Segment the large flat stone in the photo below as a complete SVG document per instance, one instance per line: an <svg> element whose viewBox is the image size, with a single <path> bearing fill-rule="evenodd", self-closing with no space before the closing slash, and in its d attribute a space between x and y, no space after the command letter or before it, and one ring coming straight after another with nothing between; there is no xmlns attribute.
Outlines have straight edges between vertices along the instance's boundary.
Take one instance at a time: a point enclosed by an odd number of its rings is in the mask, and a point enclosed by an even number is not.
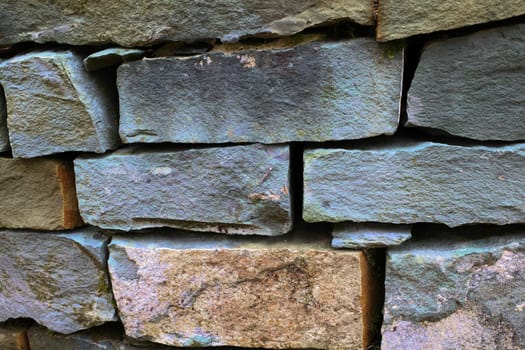
<svg viewBox="0 0 525 350"><path fill-rule="evenodd" d="M266 146L256 145L164 151L146 151L135 148L126 149L103 157L82 156L75 160L77 186L81 215L87 223L106 228L128 230L164 226L225 233L276 235L288 232L291 227L290 197L288 184L289 150L288 146Z"/></svg>
<svg viewBox="0 0 525 350"><path fill-rule="evenodd" d="M289 1L271 0L262 4L256 0L220 0L206 3L189 0L174 1L170 0L122 0L107 2L90 2L80 3L75 0L61 0L54 2L40 0L34 1L4 0L0 5L0 11L3 15L0 24L0 44L6 44L29 41L66 43L76 45L115 43L124 46L142 46L161 41L194 41L198 39L219 38L224 41L234 40L242 36L257 34L274 35L288 35L301 31L310 26L339 19L349 19L363 25L370 25L374 24L372 2L367 0L331 0L323 2L311 0L297 0ZM39 16L34 16L37 8Z"/></svg>
<svg viewBox="0 0 525 350"><path fill-rule="evenodd" d="M25 228L47 230L60 230L73 228L82 224L78 209L73 168L73 164L69 161L50 159L34 159L28 160L0 158L0 228Z"/></svg>
<svg viewBox="0 0 525 350"><path fill-rule="evenodd" d="M118 70L118 84L120 104L120 134L123 141L128 143L141 142L211 143L242 142L280 143L291 141L321 141L365 138L383 134L393 134L398 128L403 46L378 44L371 38L358 38L334 43L311 42L291 48L240 51L223 53L216 52L190 58L169 57L137 61L122 65Z"/></svg>
<svg viewBox="0 0 525 350"><path fill-rule="evenodd" d="M31 231L0 231L0 309L0 322L12 318L31 318L40 324L56 332L71 333L107 322L116 320L112 297L104 265L106 258L103 248L106 238L93 229L84 229L62 235Z"/></svg>
<svg viewBox="0 0 525 350"><path fill-rule="evenodd" d="M432 42L424 49L408 94L408 126L419 126L442 130L450 134L481 140L525 140L525 124L523 118L525 114L525 72L525 24L518 24L478 32L470 35Z"/></svg>
<svg viewBox="0 0 525 350"><path fill-rule="evenodd" d="M82 57L69 51L43 51L20 55L0 63L0 81L5 90L7 106L7 121L11 146L14 157L35 157L55 153L75 151L103 152L119 145L118 129L118 116L116 96L109 82L99 75L85 73Z"/></svg>
<svg viewBox="0 0 525 350"><path fill-rule="evenodd" d="M27 336L27 326L22 324L2 324L0 327L0 349L5 350L30 350L29 344Z"/></svg>
<svg viewBox="0 0 525 350"><path fill-rule="evenodd" d="M361 146L354 149L319 149L307 150L304 155L304 219L309 222L325 221L336 222L342 221L400 223L432 222L455 226L476 223L508 224L525 222L525 194L522 187L525 182L525 143L498 147L470 146L459 146L427 142L416 143L403 140L399 142L377 143Z"/></svg>
<svg viewBox="0 0 525 350"><path fill-rule="evenodd" d="M468 1L446 0L437 2L432 0L380 0L378 7L378 14L377 37L378 41L387 41L437 31L453 29L476 24L495 21L525 14L525 3L521 0L486 0Z"/></svg>
<svg viewBox="0 0 525 350"><path fill-rule="evenodd" d="M179 232L142 235L123 235L114 237L110 246L109 266L113 290L127 336L175 346L231 346L277 348L359 349L369 341L366 329L370 308L377 304L371 301L370 275L366 258L362 252L330 250L328 236L310 234L308 239L303 235L281 238L263 238L190 234Z"/></svg>
<svg viewBox="0 0 525 350"><path fill-rule="evenodd" d="M349 222L335 224L332 233L332 247L337 248L360 249L385 247L398 245L410 239L411 237L411 225L397 225L370 223L366 223L362 224Z"/></svg>
<svg viewBox="0 0 525 350"><path fill-rule="evenodd" d="M7 124L7 115L5 99L4 90L0 84L0 152L4 152L10 150Z"/></svg>
<svg viewBox="0 0 525 350"><path fill-rule="evenodd" d="M525 232L523 227L513 228L486 229L494 236L486 236L485 229L469 229L459 233L442 229L425 232L426 236L389 249L387 254L385 292L385 299L382 349L525 349L525 269Z"/></svg>

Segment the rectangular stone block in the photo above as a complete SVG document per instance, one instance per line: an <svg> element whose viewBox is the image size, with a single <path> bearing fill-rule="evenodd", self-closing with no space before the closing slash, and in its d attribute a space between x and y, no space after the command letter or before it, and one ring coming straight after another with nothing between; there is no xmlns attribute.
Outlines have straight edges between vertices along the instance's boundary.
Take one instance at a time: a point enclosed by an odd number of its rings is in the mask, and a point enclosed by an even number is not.
<svg viewBox="0 0 525 350"><path fill-rule="evenodd" d="M0 158L0 228L24 228L46 230L61 230L74 228L82 224L78 209L75 186L75 178L73 170L73 164L69 161L53 159L35 159L27 160Z"/></svg>
<svg viewBox="0 0 525 350"><path fill-rule="evenodd" d="M304 203L303 218L309 222L327 221L332 222L346 221L396 223L411 223L424 222L443 223L451 227L476 223L505 224L525 222L525 193L522 188L525 181L525 144L489 147L479 146L460 146L428 142L415 142L405 140L386 144L378 142L351 149L315 149L304 151Z"/></svg>
<svg viewBox="0 0 525 350"><path fill-rule="evenodd" d="M10 146L9 147L9 142L7 124L7 115L4 92L2 87L0 84L0 152L4 152L9 150Z"/></svg>
<svg viewBox="0 0 525 350"><path fill-rule="evenodd" d="M446 0L437 2L432 0L380 0L378 4L378 21L376 34L379 41L386 41L403 38L415 35L458 28L471 25L496 21L525 14L525 3L521 0L486 0L468 1Z"/></svg>
<svg viewBox="0 0 525 350"><path fill-rule="evenodd" d="M525 28L525 24L516 24L482 31L469 35L451 38L432 42L426 46L423 52L409 90L407 107L408 117L407 125L425 127L440 130L453 135L482 140L500 140L509 141L525 139L525 83Z"/></svg>
<svg viewBox="0 0 525 350"><path fill-rule="evenodd" d="M47 42L56 42L76 45L116 43L126 47L151 45L163 41L186 41L190 42L200 39L219 38L223 41L232 41L244 36L259 34L268 36L287 35L299 32L307 27L341 19L349 19L363 25L374 25L372 2L367 0L330 0L321 2L313 0L294 0L288 1L272 0L266 1L263 6L258 0L219 0L205 3L188 0L173 1L169 0L124 0L80 3L76 0L62 0L51 2L44 0L31 1L3 0L0 4L0 11L3 15L0 24L0 44L7 44L30 41L42 43ZM34 15L38 8L38 16Z"/></svg>
<svg viewBox="0 0 525 350"><path fill-rule="evenodd" d="M71 333L110 321L117 321L108 279L105 270L106 255L104 249L106 238L93 229L83 229L65 234L56 234L32 231L0 231L0 301L0 322L12 318L32 318L38 323L54 331L62 333Z"/></svg>
<svg viewBox="0 0 525 350"><path fill-rule="evenodd" d="M10 323L0 325L0 349L5 350L30 350L29 345L27 334L27 326L23 324L18 324Z"/></svg>
<svg viewBox="0 0 525 350"><path fill-rule="evenodd" d="M312 42L289 48L220 53L216 52L189 58L168 57L131 62L118 68L118 84L120 104L120 136L125 143L144 142L208 143L245 142L279 143L293 141L320 141L364 138L384 134L393 134L397 129L399 118L399 105L402 69L402 47L378 44L371 38L359 38L333 43Z"/></svg>
<svg viewBox="0 0 525 350"><path fill-rule="evenodd" d="M412 349L416 350L437 349L525 349L525 269L525 232L523 227L504 227L500 228L472 228L451 231L441 228L426 228L419 232L421 238L388 249L386 267L384 319L381 349Z"/></svg>
<svg viewBox="0 0 525 350"><path fill-rule="evenodd" d="M289 148L285 146L268 146L255 144L246 146L150 151L135 148L125 149L103 157L82 156L75 160L77 186L81 215L87 223L106 228L128 230L163 226L224 233L276 235L288 232L291 227L291 217L288 175L289 167Z"/></svg>
<svg viewBox="0 0 525 350"><path fill-rule="evenodd" d="M372 248L380 248L398 245L410 239L411 237L411 225L398 225L371 223L365 223L343 222L334 225L332 233L332 242L331 244L333 248L363 249Z"/></svg>
<svg viewBox="0 0 525 350"><path fill-rule="evenodd" d="M370 268L364 253L355 251L337 251L330 249L327 235L297 235L285 238L266 238L188 234L181 231L143 235L115 236L110 245L109 267L114 293L126 334L130 337L175 346L228 346L275 348L356 349L366 348L370 341L368 326L374 305Z"/></svg>
<svg viewBox="0 0 525 350"><path fill-rule="evenodd" d="M111 84L100 75L85 72L82 57L70 51L41 51L16 56L0 63L0 82L5 90L7 106L7 123L13 156L27 158L56 153L72 151L84 151L101 153L118 146L119 140L117 131L118 125L118 111L115 91L111 90Z"/></svg>

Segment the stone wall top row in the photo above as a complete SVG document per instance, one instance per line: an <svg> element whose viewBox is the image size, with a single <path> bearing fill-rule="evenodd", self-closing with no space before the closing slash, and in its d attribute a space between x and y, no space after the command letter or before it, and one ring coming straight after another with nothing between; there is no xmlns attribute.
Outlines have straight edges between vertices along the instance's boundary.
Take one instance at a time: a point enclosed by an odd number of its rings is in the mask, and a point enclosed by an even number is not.
<svg viewBox="0 0 525 350"><path fill-rule="evenodd" d="M290 35L319 24L345 19L349 19L361 25L374 26L374 11L378 18L377 38L382 42L424 33L495 21L525 14L525 3L521 0L498 0L464 1L448 0L436 2L431 0L380 0L374 10L374 2L370 0L336 0L324 1L304 0L282 1L274 0L261 2L257 1L224 0L209 2L186 0L181 1L163 0L126 0L95 2L80 2L73 0L46 1L42 0L33 1L5 0L0 3L0 45L29 41L40 42L56 42L78 45L115 43L125 46L149 45L162 41L192 41L201 39L218 38L224 41L234 41L241 37L251 35Z"/></svg>

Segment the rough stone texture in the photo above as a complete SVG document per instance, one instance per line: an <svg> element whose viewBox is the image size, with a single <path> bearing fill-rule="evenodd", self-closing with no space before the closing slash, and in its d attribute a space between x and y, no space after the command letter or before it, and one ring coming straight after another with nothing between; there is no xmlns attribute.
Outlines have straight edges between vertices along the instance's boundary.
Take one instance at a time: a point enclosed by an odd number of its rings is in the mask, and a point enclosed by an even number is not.
<svg viewBox="0 0 525 350"><path fill-rule="evenodd" d="M234 346L280 348L354 349L363 347L363 319L370 304L360 298L369 297L370 292L361 289L367 287L368 268L367 261L362 252L334 251L329 248L329 237L307 239L303 236L257 239L252 237L191 235L180 233L115 236L110 246L109 268L115 297L127 336L175 346Z"/></svg>
<svg viewBox="0 0 525 350"><path fill-rule="evenodd" d="M427 233L426 237L408 242L398 247L389 248L387 256L385 290L386 288L382 349L525 349L525 272L523 268L525 261L525 231L522 227L492 229L494 236L486 236L481 228L459 233L439 229Z"/></svg>
<svg viewBox="0 0 525 350"><path fill-rule="evenodd" d="M525 140L525 124L523 118L525 114L525 71L525 24L517 24L478 32L470 35L433 42L427 46L423 52L408 94L408 126L420 126L442 130L450 134L481 140Z"/></svg>
<svg viewBox="0 0 525 350"><path fill-rule="evenodd" d="M437 2L432 0L379 0L378 14L377 39L381 41L387 41L435 31L447 30L482 23L500 20L525 14L525 3L521 0L486 0L468 1L446 0Z"/></svg>
<svg viewBox="0 0 525 350"><path fill-rule="evenodd" d="M104 157L80 157L75 160L76 179L81 214L85 221L91 224L106 228L126 230L163 226L185 228L192 230L228 233L275 235L286 233L291 227L290 199L288 186L289 148L285 146L248 145L244 146L165 151L159 150L150 152L132 148L119 151Z"/></svg>
<svg viewBox="0 0 525 350"><path fill-rule="evenodd" d="M164 40L181 41L191 41L208 38L219 38L223 41L234 40L242 36L254 34L277 35L288 35L301 31L307 27L334 20L347 18L363 25L373 25L372 2L367 0L332 0L321 2L310 0L277 1L273 0L263 3L253 0L221 0L203 3L190 0L173 1L169 0L122 0L107 2L79 2L75 0L61 0L52 2L41 0L34 1L4 0L0 5L0 11L3 15L0 24L0 44L7 44L24 41L47 42L53 41L75 45L113 43L128 47L147 45ZM35 17L35 8L39 10Z"/></svg>
<svg viewBox="0 0 525 350"><path fill-rule="evenodd" d="M85 69L88 71L96 71L105 68L121 64L121 63L138 59L142 58L146 51L138 49L114 48L108 48L94 53L88 56L83 60Z"/></svg>
<svg viewBox="0 0 525 350"><path fill-rule="evenodd" d="M7 124L7 113L6 108L4 90L0 84L0 152L4 152L10 150Z"/></svg>
<svg viewBox="0 0 525 350"><path fill-rule="evenodd" d="M233 142L279 143L291 141L320 141L365 138L382 134L393 134L397 129L399 117L399 103L402 69L402 45L379 45L371 38L358 38L334 43L312 42L295 47L256 51L252 50L223 53L217 52L190 58L162 58L138 61L123 65L118 69L118 84L120 104L120 133L122 141L127 143L142 142L212 143Z"/></svg>
<svg viewBox="0 0 525 350"><path fill-rule="evenodd" d="M34 159L28 160L0 158L0 227L11 228L25 228L47 230L60 230L73 228L82 224L77 202L73 166L71 162L62 160L46 159Z"/></svg>
<svg viewBox="0 0 525 350"><path fill-rule="evenodd" d="M48 154L71 151L103 152L119 145L118 132L118 112L116 106L116 94L104 77L86 73L84 69L81 57L69 51L43 51L20 55L0 63L0 81L4 86L7 105L7 121L11 146L14 157L35 157Z"/></svg>
<svg viewBox="0 0 525 350"><path fill-rule="evenodd" d="M345 223L335 224L332 233L333 238L331 245L335 248L347 248L352 249L384 247L398 245L411 238L411 225L396 225L369 223L364 224L352 223Z"/></svg>
<svg viewBox="0 0 525 350"><path fill-rule="evenodd" d="M0 349L5 350L30 350L28 341L27 336L27 326L23 325L15 325L10 324L8 325L0 325Z"/></svg>
<svg viewBox="0 0 525 350"><path fill-rule="evenodd" d="M442 223L452 227L472 223L490 223L494 224L525 223L525 194L522 187L525 182L525 143L496 147L473 146L467 147L427 142L416 143L403 140L398 143L389 140L387 145L378 142L351 149L316 149L306 151L304 155L304 219L309 222L326 221L335 222L342 221L400 223L431 222Z"/></svg>
<svg viewBox="0 0 525 350"><path fill-rule="evenodd" d="M112 297L107 276L105 272L105 254L93 254L97 251L101 252L106 238L92 229L83 229L72 233L59 235L39 232L17 231L0 231L0 308L0 322L12 318L31 318L40 324L56 332L69 333L116 320Z"/></svg>

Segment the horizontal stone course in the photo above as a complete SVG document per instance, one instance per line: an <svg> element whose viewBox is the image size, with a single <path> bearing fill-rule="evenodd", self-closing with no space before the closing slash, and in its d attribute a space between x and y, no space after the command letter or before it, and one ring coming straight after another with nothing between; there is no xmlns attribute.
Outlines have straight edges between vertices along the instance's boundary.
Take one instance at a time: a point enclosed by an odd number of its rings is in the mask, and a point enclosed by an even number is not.
<svg viewBox="0 0 525 350"><path fill-rule="evenodd" d="M12 318L31 318L40 324L56 332L71 333L110 321L117 321L108 279L104 268L106 258L104 248L106 238L93 229L82 229L69 233L59 234L31 231L16 231L0 230L0 308L0 322Z"/></svg>
<svg viewBox="0 0 525 350"><path fill-rule="evenodd" d="M380 45L368 37L334 42L312 42L289 48L227 52L214 52L189 58L172 57L141 60L122 65L118 70L118 85L120 105L120 136L125 143L144 142L209 143L242 142L282 143L292 141L318 141L356 139L394 133L398 127L403 51L401 45Z"/></svg>
<svg viewBox="0 0 525 350"><path fill-rule="evenodd" d="M291 227L290 194L288 179L289 163L289 146L267 146L255 144L242 146L204 148L185 150L159 150L150 152L136 147L125 149L102 157L82 156L75 160L76 181L81 215L87 223L105 228L127 230L164 226L211 232L248 234L277 235L287 233Z"/></svg>
<svg viewBox="0 0 525 350"><path fill-rule="evenodd" d="M163 41L194 41L200 39L219 38L223 41L234 40L244 36L257 34L272 35L288 35L299 32L308 27L341 19L349 19L363 25L373 25L373 15L372 2L367 0L333 0L322 2L312 0L266 1L263 7L259 1L251 0L222 0L204 3L191 0L120 0L108 2L79 2L75 0L62 0L55 2L40 0L30 2L15 0L5 0L0 3L0 13L4 14L0 27L0 44L8 44L31 41L40 43L47 42L55 42L76 45L116 43L127 47L149 45ZM39 10L35 17L35 8Z"/></svg>
<svg viewBox="0 0 525 350"><path fill-rule="evenodd" d="M386 41L409 37L415 35L453 29L483 23L492 22L525 14L525 5L522 0L486 0L468 1L446 0L437 2L432 0L378 0L377 39L381 41Z"/></svg>
<svg viewBox="0 0 525 350"><path fill-rule="evenodd" d="M449 134L481 140L502 140L506 141L525 140L525 123L523 118L525 114L525 78L525 24L516 24L477 32L473 34L431 42L424 49L408 93L408 126L419 126L442 130Z"/></svg>
<svg viewBox="0 0 525 350"><path fill-rule="evenodd" d="M20 159L0 158L0 228L22 228L46 230L61 230L74 228L82 224L78 209L75 185L75 179L72 161L53 159Z"/></svg>
<svg viewBox="0 0 525 350"><path fill-rule="evenodd" d="M70 51L40 51L16 56L0 63L0 82L4 87L7 105L7 123L11 147L14 157L30 158L55 153L74 151L104 152L117 147L119 143L117 130L118 126L118 114L115 92L111 90L111 85L101 76L86 73L83 66L82 57Z"/></svg>
<svg viewBox="0 0 525 350"><path fill-rule="evenodd" d="M386 265L385 298L382 349L425 349L434 348L463 349L523 349L525 345L525 299L525 273L523 269L525 262L525 232L523 227L471 228L453 231L440 228L424 229L420 232L422 236L400 246L388 249Z"/></svg>
<svg viewBox="0 0 525 350"><path fill-rule="evenodd" d="M411 237L411 225L397 225L370 223L362 223L345 222L335 224L333 228L332 235L333 236L331 245L335 248L361 249L372 248L379 248L398 245L410 239Z"/></svg>
<svg viewBox="0 0 525 350"><path fill-rule="evenodd" d="M367 291L368 264L362 252L330 250L328 240L318 236L256 239L251 237L189 235L181 232L160 234L114 236L110 246L109 267L114 293L127 336L175 346L229 346L279 348L355 349L363 347L365 328L363 318L371 305L360 299L369 297L373 291Z"/></svg>
<svg viewBox="0 0 525 350"><path fill-rule="evenodd" d="M377 142L353 149L312 149L304 152L304 206L303 217L308 222L328 221L336 222L349 220L359 222L407 223L426 222L443 223L451 227L467 224L482 223L502 224L525 223L525 194L522 187L525 182L525 144L489 147L479 146L460 146L428 142L403 141L385 143Z"/></svg>

